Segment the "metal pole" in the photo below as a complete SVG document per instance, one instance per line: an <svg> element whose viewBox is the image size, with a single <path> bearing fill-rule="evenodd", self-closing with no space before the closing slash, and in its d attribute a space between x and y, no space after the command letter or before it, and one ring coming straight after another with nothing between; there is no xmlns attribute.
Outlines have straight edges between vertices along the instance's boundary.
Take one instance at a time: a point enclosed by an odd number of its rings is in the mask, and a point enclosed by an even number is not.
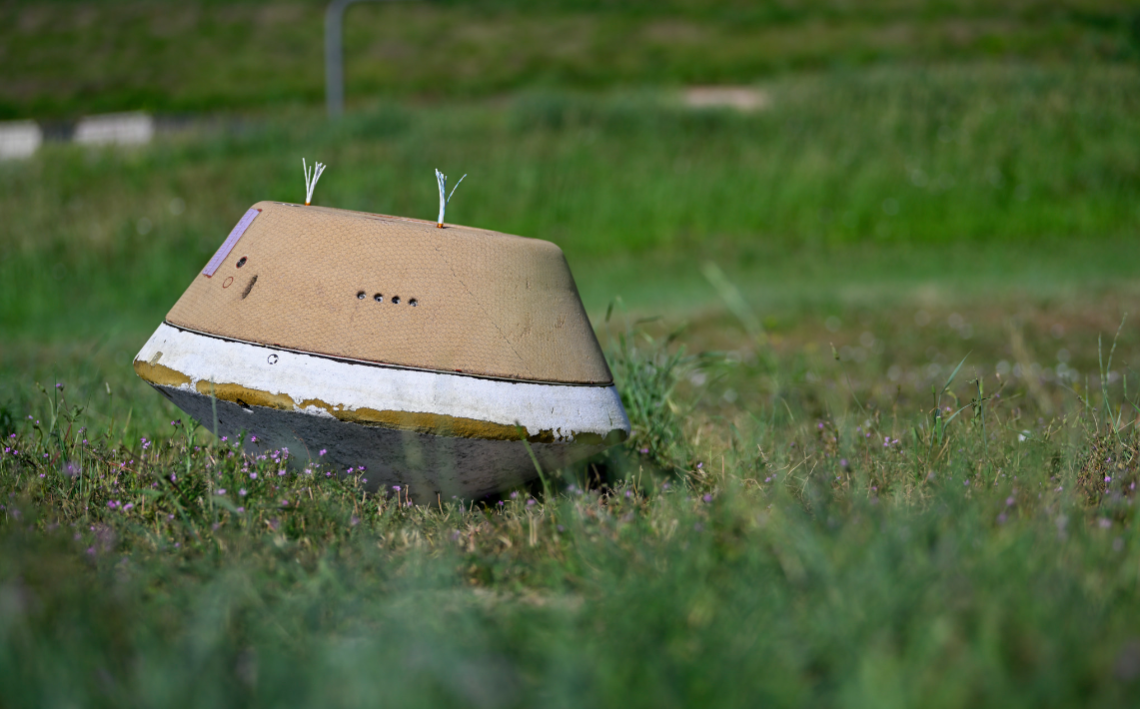
<svg viewBox="0 0 1140 709"><path fill-rule="evenodd" d="M364 1L384 1L382 0L333 0L327 7L325 15L325 48L327 112L330 118L336 118L344 113L344 81L342 35L343 20L345 12L349 5Z"/></svg>

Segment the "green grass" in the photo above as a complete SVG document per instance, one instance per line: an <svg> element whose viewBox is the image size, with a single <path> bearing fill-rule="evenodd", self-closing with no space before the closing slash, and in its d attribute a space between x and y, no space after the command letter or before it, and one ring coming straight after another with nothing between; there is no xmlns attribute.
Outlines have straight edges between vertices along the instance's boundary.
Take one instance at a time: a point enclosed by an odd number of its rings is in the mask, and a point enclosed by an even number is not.
<svg viewBox="0 0 1140 709"><path fill-rule="evenodd" d="M1039 706L1128 705L1140 674L1137 580L1135 394L1125 403L1121 380L1086 400L1045 380L985 375L985 398L970 407L969 361L941 400L967 409L938 433L927 397L896 397L876 359L844 365L808 348L754 350L736 334L738 357L693 359L636 329L610 340L610 356L636 430L630 445L583 468L560 472L548 497L525 489L482 504L416 508L360 493L357 478L326 477L322 468L288 472L270 455L250 458L186 425L157 432L151 440L121 436L122 421L74 411L72 403L103 395L69 382L38 397L1 456L0 672L9 706L84 705L461 706L755 706ZM730 406L722 394L743 381L764 405ZM924 342L962 341L946 326L931 325ZM916 327L905 324L880 335L894 342ZM993 334L979 327L976 345L994 346ZM159 396L134 401L159 411Z"/></svg>
<svg viewBox="0 0 1140 709"><path fill-rule="evenodd" d="M28 162L0 163L0 641L4 706L122 705L677 706L1129 706L1140 680L1137 398L1140 151L1136 123L1140 71L1124 62L1062 67L983 64L791 74L764 82L772 106L756 114L688 110L657 88L587 94L560 87L496 98L376 104L329 125L314 107L189 123L140 150L89 150L53 143ZM320 205L434 217L433 167L468 176L448 211L457 222L557 241L568 255L635 426L630 443L513 496L420 509L359 492L358 482L244 457L191 422L132 374L131 358L243 211L257 199L301 199L300 156L330 164L315 194ZM1076 16L1024 4L1016 16L1067 25ZM724 22L695 4L674 10L695 22ZM620 4L606 11L620 18L653 12ZM817 14L842 25L843 8L826 5Z"/></svg>
<svg viewBox="0 0 1140 709"><path fill-rule="evenodd" d="M712 294L695 267L705 260L719 262L750 291L780 307L836 297L832 282L898 297L921 283L1024 289L1129 281L1140 214L1140 145L1134 117L1140 109L1140 71L1124 68L1077 70L979 67L884 71L801 77L771 84L772 108L756 114L686 110L659 93L592 96L561 93L526 93L507 103L480 102L429 107L392 105L353 115L333 126L307 110L251 123L194 126L165 136L147 150L119 151L49 145L33 162L0 164L0 325L13 337L143 331L159 319L250 203L263 199L301 200L300 157L329 163L315 198L322 205L431 218L436 213L432 168L469 174L448 213L454 221L555 241L578 271L588 306L596 313L619 294L637 308L702 307ZM649 267L673 275L674 288L636 275Z"/></svg>
<svg viewBox="0 0 1140 709"><path fill-rule="evenodd" d="M1024 0L996 3L973 0L867 0L857 3L824 0L767 2L684 0L666 2L573 0L539 3L510 0L474 0L461 2L401 2L354 7L350 12L345 35L349 103L366 103L378 97L424 97L487 96L541 85L553 89L752 82L790 72L888 64L990 61L1133 64L1140 55L1140 17L1131 3L1121 0ZM323 100L323 0L287 2L221 2L217 0L135 2L10 0L0 4L0 50L6 77L0 84L0 117L67 119L98 112L142 109L170 113L276 109L292 105L319 105Z"/></svg>

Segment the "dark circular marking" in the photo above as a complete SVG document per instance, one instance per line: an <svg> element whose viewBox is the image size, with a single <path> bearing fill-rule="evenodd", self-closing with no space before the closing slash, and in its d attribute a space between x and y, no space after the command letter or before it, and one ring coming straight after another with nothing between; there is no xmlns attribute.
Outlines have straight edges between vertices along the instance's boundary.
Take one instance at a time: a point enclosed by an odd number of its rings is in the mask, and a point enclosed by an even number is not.
<svg viewBox="0 0 1140 709"><path fill-rule="evenodd" d="M356 296L357 298L361 300L365 299L366 295L364 291L359 291Z"/></svg>
<svg viewBox="0 0 1140 709"><path fill-rule="evenodd" d="M247 257L243 256L239 260L236 265L237 268L241 268L245 265L247 261Z"/></svg>
<svg viewBox="0 0 1140 709"><path fill-rule="evenodd" d="M383 302L383 298L382 294L378 293L376 293L373 297L373 298L377 303L381 303Z"/></svg>
<svg viewBox="0 0 1140 709"><path fill-rule="evenodd" d="M400 300L399 296L393 296L390 301L394 304L399 304Z"/></svg>

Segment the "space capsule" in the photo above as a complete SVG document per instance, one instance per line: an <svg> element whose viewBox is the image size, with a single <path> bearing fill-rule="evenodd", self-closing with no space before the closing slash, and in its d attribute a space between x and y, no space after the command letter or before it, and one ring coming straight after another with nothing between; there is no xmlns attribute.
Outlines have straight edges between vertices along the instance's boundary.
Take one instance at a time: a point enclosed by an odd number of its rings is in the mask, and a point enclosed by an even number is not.
<svg viewBox="0 0 1140 709"><path fill-rule="evenodd" d="M398 485L418 502L478 497L523 483L537 476L536 465L555 469L625 440L630 424L561 249L549 242L456 225L322 207L265 201L252 205L133 360L136 374L203 426L234 441L241 436L248 451L287 450L289 459L300 468L316 464L342 471L364 467L370 488L388 490Z"/></svg>

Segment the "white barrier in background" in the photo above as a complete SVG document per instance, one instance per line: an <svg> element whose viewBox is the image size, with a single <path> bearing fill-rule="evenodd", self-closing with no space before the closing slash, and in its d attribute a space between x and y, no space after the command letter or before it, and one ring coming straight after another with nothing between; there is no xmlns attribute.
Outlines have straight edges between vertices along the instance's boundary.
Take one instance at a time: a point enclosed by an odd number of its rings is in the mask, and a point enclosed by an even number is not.
<svg viewBox="0 0 1140 709"><path fill-rule="evenodd" d="M90 145L139 145L149 143L153 137L155 130L154 120L149 114L134 112L130 113L107 114L82 118L77 125L74 136L75 143Z"/></svg>
<svg viewBox="0 0 1140 709"><path fill-rule="evenodd" d="M759 88L744 86L698 86L689 88L684 91L684 103L693 108L731 108L744 112L751 112L764 110L770 107L771 99L768 93Z"/></svg>
<svg viewBox="0 0 1140 709"><path fill-rule="evenodd" d="M10 122L0 122L0 160L27 158L35 154L42 142L43 136L41 129L34 121L12 121Z"/></svg>

